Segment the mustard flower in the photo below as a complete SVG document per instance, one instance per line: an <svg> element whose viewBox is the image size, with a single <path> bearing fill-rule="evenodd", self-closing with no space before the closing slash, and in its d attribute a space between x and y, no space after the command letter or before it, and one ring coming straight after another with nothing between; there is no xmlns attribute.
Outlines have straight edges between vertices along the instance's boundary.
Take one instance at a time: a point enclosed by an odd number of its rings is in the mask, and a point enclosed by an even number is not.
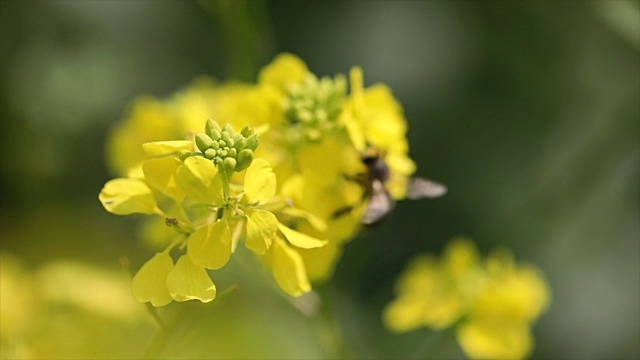
<svg viewBox="0 0 640 360"><path fill-rule="evenodd" d="M321 281L330 277L344 243L354 238L359 230L369 202L367 185L355 180L368 172L361 155L369 148L377 149L390 169L390 175L384 190L397 200L406 197L409 178L415 171L415 165L408 156L407 127L401 106L386 85L375 85L365 89L361 69L356 67L350 72L350 93L344 75L318 77L295 55L283 53L261 69L256 84L218 83L203 77L167 99L141 98L134 103L124 122L113 131L109 139L108 155L113 168L120 174L128 174L127 180L118 179L107 184L104 194L117 193L122 186L139 189L136 197L128 196L121 199L112 198L108 210L118 214L137 212L145 214L160 214L159 207L178 221L175 229L189 230L176 202L220 204L221 191L213 192L211 188L216 178L211 176L216 170L192 160L174 157L146 160L147 154L140 150L140 144L179 139L189 148L191 140L200 146L221 146L217 148L197 149L215 166L237 167L229 183L243 184L243 179L238 174L248 162L244 159L248 153L237 151L229 161L218 151L233 152L234 146L221 145L215 135L208 131L197 135L198 119L214 118L235 128L251 126L260 137L261 146L252 152L253 157L266 160L278 180L273 204L268 206L275 217L299 231L328 241L326 246L311 248L296 247L295 252L301 256L309 279ZM161 232L162 222L152 218L144 226L146 237L156 246L165 246L171 242ZM222 228L234 229L235 220L220 218ZM156 200L158 193L173 200L159 205ZM239 201L231 205L240 210L245 204ZM260 252L260 248L251 239L252 250ZM175 152L195 150L175 148Z"/></svg>
<svg viewBox="0 0 640 360"><path fill-rule="evenodd" d="M526 358L534 348L530 327L546 309L550 299L549 291L543 276L536 268L530 265L517 265L508 251L497 251L490 255L485 262L480 262L477 251L472 242L466 239L456 239L448 245L443 258L437 259L429 255L422 255L413 260L397 282L397 297L387 305L383 314L384 323L392 331L400 333L413 330L424 326L437 330L455 326L457 339L465 354L471 358L519 359Z"/></svg>
<svg viewBox="0 0 640 360"><path fill-rule="evenodd" d="M223 268L229 260L242 234L246 234L245 245L258 255L262 256L282 289L293 296L299 296L311 290L304 265L296 249L310 249L324 246L326 242L298 231L279 221L272 211L286 206L276 194L276 177L268 162L253 155L261 140L249 125L238 132L228 123L223 128L214 121L208 120L204 133L196 133L193 141L163 141L143 144L143 149L151 158L142 162L142 178L121 178L108 181L98 197L107 210L120 216L134 213L155 214L165 218L166 225L174 229L179 236L164 250L156 254L140 268L133 280L133 293L138 301L149 302L155 306L162 306L174 301L200 300L207 303L215 298L216 287L206 271ZM175 265L171 253L176 247L181 250ZM239 174L244 174L241 183L234 181Z"/></svg>

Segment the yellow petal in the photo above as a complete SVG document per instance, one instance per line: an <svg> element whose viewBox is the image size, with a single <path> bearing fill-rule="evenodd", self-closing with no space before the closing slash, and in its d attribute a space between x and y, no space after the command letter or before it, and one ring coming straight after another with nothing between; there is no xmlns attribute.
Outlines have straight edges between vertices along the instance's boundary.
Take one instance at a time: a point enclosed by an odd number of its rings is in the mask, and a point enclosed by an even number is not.
<svg viewBox="0 0 640 360"><path fill-rule="evenodd" d="M297 249L304 261L308 277L313 282L322 282L328 280L332 275L336 265L342 254L342 246L331 242L322 247L313 249Z"/></svg>
<svg viewBox="0 0 640 360"><path fill-rule="evenodd" d="M311 288L301 256L294 250L288 246L285 242L278 238L272 245L265 257L267 263L270 267L276 281L282 290L288 294L297 297L307 293Z"/></svg>
<svg viewBox="0 0 640 360"><path fill-rule="evenodd" d="M196 265L192 262L188 256L181 256L178 260L175 266L169 273L166 280L166 285L172 298L177 301L185 301L197 299L204 303L208 303L214 299L216 295L216 287L204 268Z"/></svg>
<svg viewBox="0 0 640 360"><path fill-rule="evenodd" d="M268 162L262 159L255 159L246 171L244 181L245 201L249 203L266 203L274 197L276 189L276 177Z"/></svg>
<svg viewBox="0 0 640 360"><path fill-rule="evenodd" d="M180 202L184 198L184 194L178 187L175 179L175 175L179 166L182 164L176 157L164 157L147 160L142 165L142 169L145 176L145 180L152 186L167 196L172 198Z"/></svg>
<svg viewBox="0 0 640 360"><path fill-rule="evenodd" d="M168 155L175 154L181 150L192 150L193 146L191 140L178 140L174 141L163 141L146 143L142 145L144 152L149 156L153 157L164 156Z"/></svg>
<svg viewBox="0 0 640 360"><path fill-rule="evenodd" d="M506 323L498 321L472 321L460 326L457 331L456 337L462 348L468 357L472 359L512 359L514 360L527 358L530 353L533 349L533 338L525 322Z"/></svg>
<svg viewBox="0 0 640 360"><path fill-rule="evenodd" d="M167 276L174 266L170 256L166 253L158 253L143 265L134 277L132 283L132 292L137 301L142 302L150 302L155 306L163 306L169 303L173 300L167 288L166 284Z"/></svg>
<svg viewBox="0 0 640 360"><path fill-rule="evenodd" d="M261 70L259 74L259 83L262 85L267 85L272 86L283 92L287 90L287 85L294 83L301 83L308 71L306 64L301 59L294 55L286 53L281 53L272 62Z"/></svg>
<svg viewBox="0 0 640 360"><path fill-rule="evenodd" d="M280 231L284 234L285 238L293 245L304 249L308 249L321 247L327 244L327 240L323 240L315 238L301 232L292 229L278 222L278 227Z"/></svg>
<svg viewBox="0 0 640 360"><path fill-rule="evenodd" d="M327 231L327 226L326 222L321 219L310 212L298 208L290 207L286 207L281 210L281 213L291 217L303 219L307 221L313 228L319 231Z"/></svg>
<svg viewBox="0 0 640 360"><path fill-rule="evenodd" d="M176 179L178 185L188 198L196 202L210 204L219 204L223 203L222 182L215 165L208 159L201 157L189 157L184 161L184 165L178 168Z"/></svg>
<svg viewBox="0 0 640 360"><path fill-rule="evenodd" d="M246 227L247 234L246 237L246 246L257 254L262 255L266 252L276 238L278 230L278 221L274 214L268 211L256 209L249 212Z"/></svg>
<svg viewBox="0 0 640 360"><path fill-rule="evenodd" d="M157 204L152 192L148 185L143 181L137 179L119 178L108 181L103 188L99 195L99 199L107 211L119 215L126 215L134 213L151 214L155 213L157 209Z"/></svg>
<svg viewBox="0 0 640 360"><path fill-rule="evenodd" d="M410 297L404 296L396 299L386 306L383 313L383 321L387 328L393 332L402 333L416 329L424 325L422 316L425 311L425 302L416 297Z"/></svg>
<svg viewBox="0 0 640 360"><path fill-rule="evenodd" d="M229 228L228 221L223 219L210 224L199 229L190 236L188 242L188 250L187 252L193 263L199 266L210 269L218 269L224 266L228 261L231 255L231 234Z"/></svg>

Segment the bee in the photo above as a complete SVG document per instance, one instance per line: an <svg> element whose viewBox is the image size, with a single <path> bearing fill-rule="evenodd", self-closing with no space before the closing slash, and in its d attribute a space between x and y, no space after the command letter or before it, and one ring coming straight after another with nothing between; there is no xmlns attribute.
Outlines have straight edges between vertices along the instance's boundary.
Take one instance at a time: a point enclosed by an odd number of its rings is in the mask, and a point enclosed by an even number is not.
<svg viewBox="0 0 640 360"><path fill-rule="evenodd" d="M366 173L349 178L357 182L362 185L364 189L362 201L368 200L368 204L361 221L364 226L372 226L381 222L395 207L396 201L386 188L386 184L392 175L388 165L379 150L370 147L361 154L361 161L366 167ZM418 177L413 177L409 180L407 192L407 198L413 200L428 198L436 198L444 195L447 191L446 186L430 180ZM344 215L352 210L352 207L347 207L336 210L333 214L334 219Z"/></svg>

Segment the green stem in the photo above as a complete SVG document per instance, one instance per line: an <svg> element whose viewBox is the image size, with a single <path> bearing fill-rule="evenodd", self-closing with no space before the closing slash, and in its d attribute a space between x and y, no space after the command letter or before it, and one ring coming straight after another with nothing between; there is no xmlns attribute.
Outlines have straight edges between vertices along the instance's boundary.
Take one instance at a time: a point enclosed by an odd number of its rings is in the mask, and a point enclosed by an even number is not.
<svg viewBox="0 0 640 360"><path fill-rule="evenodd" d="M343 331L337 318L332 301L327 286L329 285L325 284L317 288L318 293L321 299L320 311L319 315L315 321L315 327L319 334L320 339L322 340L329 351L329 357L333 359L348 359L352 357L352 353L345 342Z"/></svg>
<svg viewBox="0 0 640 360"><path fill-rule="evenodd" d="M226 171L222 170L222 166L219 166L220 171L222 176L221 175L223 190L223 195L225 199L225 203L231 196L230 183L230 177L228 173Z"/></svg>
<svg viewBox="0 0 640 360"><path fill-rule="evenodd" d="M229 77L241 81L253 81L259 66L265 56L273 50L273 31L269 17L268 2L260 0L199 0L198 4L214 18L220 29L225 48L227 72Z"/></svg>
<svg viewBox="0 0 640 360"><path fill-rule="evenodd" d="M147 303L149 311L154 319L156 320L160 327L158 332L147 348L143 357L145 359L158 359L160 353L164 350L172 330L175 326L178 320L184 318L184 313L188 307L184 306L174 315L169 323L165 323L158 314L157 308L153 307L151 304ZM239 290L239 285L232 285L217 295L214 301L209 306L213 306L223 299Z"/></svg>

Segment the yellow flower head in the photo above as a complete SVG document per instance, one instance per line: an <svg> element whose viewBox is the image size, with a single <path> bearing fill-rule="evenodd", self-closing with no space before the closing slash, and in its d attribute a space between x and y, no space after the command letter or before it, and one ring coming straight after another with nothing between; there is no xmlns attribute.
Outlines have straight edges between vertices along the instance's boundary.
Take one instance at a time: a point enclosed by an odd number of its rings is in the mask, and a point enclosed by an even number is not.
<svg viewBox="0 0 640 360"><path fill-rule="evenodd" d="M407 123L401 106L387 86L381 84L377 84L367 89L364 86L362 70L357 67L352 69L350 74L351 82L351 93L339 120L346 128L350 139L354 147L361 153L370 148L374 148L382 154L390 169L390 178L386 184L386 188L395 199L402 199L406 196L408 179L415 171L415 165L408 155L408 142L406 138Z"/></svg>
<svg viewBox="0 0 640 360"><path fill-rule="evenodd" d="M497 251L483 263L479 261L477 252L472 242L466 239L455 239L448 245L443 258L437 259L425 254L416 258L398 280L397 297L385 309L383 320L389 329L396 332L405 332L424 326L440 329L456 325L456 335L460 346L470 358L518 359L527 357L533 349L533 340L530 330L532 323L544 312L549 302L549 291L542 274L532 266L517 265L508 251Z"/></svg>
<svg viewBox="0 0 640 360"><path fill-rule="evenodd" d="M135 213L155 214L165 218L165 223L177 232L176 240L146 263L134 277L133 286L134 295L139 301L150 302L155 306L165 305L174 300L181 301L196 299L206 303L214 299L217 290L205 269L220 269L228 262L243 232L234 229L245 229L247 247L264 258L284 291L296 297L311 290L302 259L295 249L311 249L324 246L326 242L293 229L281 222L272 211L283 208L284 204L276 194L276 177L268 162L262 159L254 159L254 153L260 143L260 138L249 125L238 132L230 125L221 126L210 119L206 124L205 132L195 134L194 141L166 141L143 144L143 149L151 158L142 163L142 179L122 178L109 181L98 197L108 211L120 215ZM174 248L184 249L175 264L171 252ZM234 180L236 175L244 174L241 183Z"/></svg>
<svg viewBox="0 0 640 360"><path fill-rule="evenodd" d="M348 94L346 76L316 76L299 57L287 53L279 55L260 71L256 84L218 83L206 78L197 79L190 86L163 100L146 97L137 100L123 122L111 134L107 151L113 170L128 177L109 181L99 196L107 211L121 215L136 213L160 215L162 220L148 221L144 233L152 244L184 249L193 265L208 269L217 269L225 265L243 234L247 247L264 259L285 292L299 294L309 290L304 281L321 281L328 278L341 254L343 245L357 234L367 209L369 187L357 179L368 172L361 155L368 147L377 149L390 169L390 176L384 183L384 191L394 199L405 198L409 178L415 171L415 165L408 156L407 127L401 106L386 85L375 85L365 89L361 69L355 67L350 74L351 86ZM316 239L327 239L323 243L299 241L281 226ZM173 228L181 239L171 241L162 233L163 222ZM279 266L286 263L297 276L284 280ZM210 120L203 132L199 132L202 119L212 118L229 125L221 126ZM203 282L195 298L205 299ZM171 262L177 266L176 251L172 250ZM181 269L191 269L191 264L183 261ZM191 299L174 293L172 299ZM273 261L282 258L290 259L281 264Z"/></svg>

